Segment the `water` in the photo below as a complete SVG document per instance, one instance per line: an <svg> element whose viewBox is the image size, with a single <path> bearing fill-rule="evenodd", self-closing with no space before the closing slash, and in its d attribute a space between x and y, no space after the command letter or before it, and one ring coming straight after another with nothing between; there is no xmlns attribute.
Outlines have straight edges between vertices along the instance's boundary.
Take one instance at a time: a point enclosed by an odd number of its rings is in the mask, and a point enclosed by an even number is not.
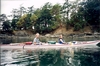
<svg viewBox="0 0 100 66"><path fill-rule="evenodd" d="M31 50L33 49L1 49L1 66L100 66L100 47L94 46L90 45L92 46L76 47L72 48L68 47L70 48L52 49L49 50L45 49L40 49L42 50L37 49Z"/></svg>

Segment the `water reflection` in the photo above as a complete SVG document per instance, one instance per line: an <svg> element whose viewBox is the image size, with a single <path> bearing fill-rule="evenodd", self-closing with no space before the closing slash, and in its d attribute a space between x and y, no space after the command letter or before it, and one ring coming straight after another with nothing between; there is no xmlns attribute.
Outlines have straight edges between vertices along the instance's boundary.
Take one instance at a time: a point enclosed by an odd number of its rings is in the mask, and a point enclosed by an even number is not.
<svg viewBox="0 0 100 66"><path fill-rule="evenodd" d="M1 53L1 66L96 66L100 65L100 50L99 46L98 48L78 48L77 47L73 48L59 49L55 49L49 50L43 49L39 50L39 49L34 50L24 49L25 50L19 49L21 50L16 49L8 50L3 50L2 48Z"/></svg>

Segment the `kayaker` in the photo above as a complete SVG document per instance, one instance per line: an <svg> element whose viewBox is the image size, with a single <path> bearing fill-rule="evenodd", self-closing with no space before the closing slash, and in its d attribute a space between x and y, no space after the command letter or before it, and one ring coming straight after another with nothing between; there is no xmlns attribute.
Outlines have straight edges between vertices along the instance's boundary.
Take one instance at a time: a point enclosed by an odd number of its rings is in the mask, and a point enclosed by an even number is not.
<svg viewBox="0 0 100 66"><path fill-rule="evenodd" d="M59 44L65 44L65 42L64 42L62 34L61 34L58 41Z"/></svg>
<svg viewBox="0 0 100 66"><path fill-rule="evenodd" d="M36 33L35 37L33 41L33 44L36 45L41 45L42 44L39 40L39 33Z"/></svg>

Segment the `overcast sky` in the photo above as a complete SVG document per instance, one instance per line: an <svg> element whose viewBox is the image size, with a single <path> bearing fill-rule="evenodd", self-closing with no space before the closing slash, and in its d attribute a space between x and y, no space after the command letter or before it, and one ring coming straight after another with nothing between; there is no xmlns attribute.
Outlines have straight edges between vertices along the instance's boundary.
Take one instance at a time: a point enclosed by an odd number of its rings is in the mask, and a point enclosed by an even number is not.
<svg viewBox="0 0 100 66"><path fill-rule="evenodd" d="M45 3L49 2L53 4L60 3L60 4L64 3L65 0L1 0L1 14L7 14L8 15L12 14L10 13L13 10L13 8L17 8L18 9L20 7L20 5L24 6L26 9L27 7L34 6L34 8L39 8L42 7ZM70 0L70 1L73 1L73 0ZM75 1L75 0L74 1Z"/></svg>

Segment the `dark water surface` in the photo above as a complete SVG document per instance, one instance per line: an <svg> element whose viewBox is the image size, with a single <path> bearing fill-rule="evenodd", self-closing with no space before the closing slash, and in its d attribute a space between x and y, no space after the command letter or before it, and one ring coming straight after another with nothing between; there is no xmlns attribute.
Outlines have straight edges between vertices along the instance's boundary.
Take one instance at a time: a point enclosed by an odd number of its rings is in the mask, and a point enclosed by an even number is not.
<svg viewBox="0 0 100 66"><path fill-rule="evenodd" d="M90 45L92 46L77 47L71 48L72 47L68 48L54 49L47 50L47 49L36 49L32 48L35 50L29 49L1 49L1 66L100 66L100 47L94 46Z"/></svg>

